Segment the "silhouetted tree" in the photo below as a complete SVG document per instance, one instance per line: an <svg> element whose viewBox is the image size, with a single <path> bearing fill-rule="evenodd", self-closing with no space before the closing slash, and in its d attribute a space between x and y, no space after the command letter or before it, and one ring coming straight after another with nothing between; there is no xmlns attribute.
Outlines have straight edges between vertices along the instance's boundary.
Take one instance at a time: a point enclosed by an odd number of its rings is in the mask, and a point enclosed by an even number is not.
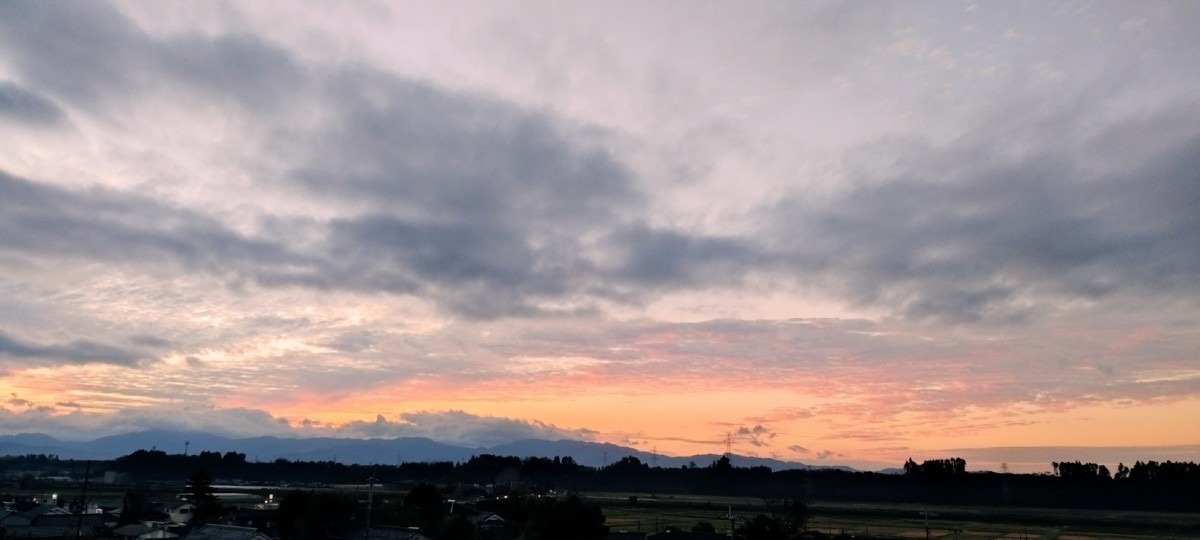
<svg viewBox="0 0 1200 540"><path fill-rule="evenodd" d="M417 525L425 534L435 534L440 530L445 513L444 500L434 485L424 483L419 483L410 490L404 499L404 510L411 523Z"/></svg>
<svg viewBox="0 0 1200 540"><path fill-rule="evenodd" d="M779 498L763 498L771 518L779 524L781 530L789 536L805 529L809 516L809 506L801 497L783 497Z"/></svg>
<svg viewBox="0 0 1200 540"><path fill-rule="evenodd" d="M470 540L474 539L476 534L475 527L469 519L461 515L454 515L447 520L439 536L440 540Z"/></svg>
<svg viewBox="0 0 1200 540"><path fill-rule="evenodd" d="M146 505L143 496L139 493L130 491L125 493L122 499L122 504L120 517L118 521L119 525L134 524L140 522L146 510Z"/></svg>
<svg viewBox="0 0 1200 540"><path fill-rule="evenodd" d="M1052 462L1052 467L1055 475L1068 480L1081 480L1110 479L1111 475L1107 467L1103 465L1099 465L1095 463L1083 463L1079 461L1072 462Z"/></svg>
<svg viewBox="0 0 1200 540"><path fill-rule="evenodd" d="M759 514L752 519L747 521L737 528L737 533L749 540L783 540L787 538L788 534L782 527L779 521L764 514Z"/></svg>
<svg viewBox="0 0 1200 540"><path fill-rule="evenodd" d="M356 501L348 497L330 493L305 491L294 491L285 495L281 500L278 513L278 530L281 538L292 540L325 540L331 537L332 532L344 529L350 522L356 507Z"/></svg>
<svg viewBox="0 0 1200 540"><path fill-rule="evenodd" d="M204 519L221 516L226 512L219 502L212 489L212 479L205 469L201 468L196 471L188 481L186 485L190 500L196 507L193 519Z"/></svg>
<svg viewBox="0 0 1200 540"><path fill-rule="evenodd" d="M1114 477L1115 480L1124 480L1129 478L1130 473L1130 469L1122 463L1118 463L1117 473Z"/></svg>
<svg viewBox="0 0 1200 540"><path fill-rule="evenodd" d="M966 474L966 463L964 459L960 458L944 459L928 460L922 463L921 468L922 473L930 477L940 478L955 477L961 476Z"/></svg>
<svg viewBox="0 0 1200 540"><path fill-rule="evenodd" d="M631 456L626 456L602 470L606 473L621 476L629 476L641 474L649 470L649 466L641 462L637 457Z"/></svg>
<svg viewBox="0 0 1200 540"><path fill-rule="evenodd" d="M530 503L530 519L526 537L539 540L575 539L586 540L602 540L607 536L609 528L605 524L605 518L599 507L586 505L576 496L572 495L561 502L555 499L536 499Z"/></svg>
<svg viewBox="0 0 1200 540"><path fill-rule="evenodd" d="M909 457L904 466L905 475L914 476L919 476L934 479L942 479L959 477L966 475L966 461L961 458L956 458L927 460L919 465Z"/></svg>
<svg viewBox="0 0 1200 540"><path fill-rule="evenodd" d="M18 487L23 490L31 489L37 485L37 478L32 474L28 473L24 473L18 478L17 483Z"/></svg>

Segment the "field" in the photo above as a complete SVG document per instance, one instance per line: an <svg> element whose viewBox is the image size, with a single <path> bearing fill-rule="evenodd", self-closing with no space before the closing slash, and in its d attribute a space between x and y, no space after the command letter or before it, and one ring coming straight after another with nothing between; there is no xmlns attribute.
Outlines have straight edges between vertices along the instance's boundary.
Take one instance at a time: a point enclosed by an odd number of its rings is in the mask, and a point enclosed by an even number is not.
<svg viewBox="0 0 1200 540"><path fill-rule="evenodd" d="M1001 539L1006 540L1115 540L1200 539L1200 513L1183 513L961 506L928 506L892 504L848 503L816 501L810 504L809 529L832 535L844 533L858 537L865 536L904 539L926 539L926 511L929 538L961 540ZM670 527L689 530L699 522L709 522L720 532L728 532L730 510L737 519L749 519L765 511L764 501L753 498L635 493L590 492L578 494L589 504L599 505L613 531L658 532ZM93 485L88 496L89 502L118 507L126 487ZM244 496L259 500L268 492L280 497L291 488L277 487L216 486L222 491L252 493ZM180 482L146 486L148 497L155 500L172 500L183 488ZM53 491L73 499L76 486L62 485L60 490L46 488L23 493L47 500ZM374 491L376 502L403 497L405 489L387 489L377 486ZM323 487L327 490L365 494L365 485Z"/></svg>
<svg viewBox="0 0 1200 540"><path fill-rule="evenodd" d="M834 503L817 502L810 505L808 528L832 535L844 533L854 536L864 536L920 539L929 538L964 540L1002 539L1007 540L1132 540L1200 538L1200 514L1140 512L1102 512L1089 510L996 508ZM737 519L751 518L766 509L762 500L745 498L615 493L583 493L587 501L602 507L608 523L614 531L655 532L671 527L689 530L700 521L709 522L720 532L728 532L730 508Z"/></svg>

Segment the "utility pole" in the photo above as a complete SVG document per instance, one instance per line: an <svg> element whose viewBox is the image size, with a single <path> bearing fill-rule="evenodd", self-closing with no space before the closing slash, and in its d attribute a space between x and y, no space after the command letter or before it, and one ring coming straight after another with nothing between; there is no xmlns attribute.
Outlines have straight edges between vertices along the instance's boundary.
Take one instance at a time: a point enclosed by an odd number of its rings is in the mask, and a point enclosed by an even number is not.
<svg viewBox="0 0 1200 540"><path fill-rule="evenodd" d="M735 538L736 520L736 516L732 512L732 506L731 503L728 507L727 515L722 517L730 522L729 533L729 537L731 540Z"/></svg>
<svg viewBox="0 0 1200 540"><path fill-rule="evenodd" d="M364 535L364 540L370 540L371 528L371 518L373 503L373 487L376 480L372 472L372 476L367 479L369 483L366 520L366 529Z"/></svg>
<svg viewBox="0 0 1200 540"><path fill-rule="evenodd" d="M76 540L80 539L83 520L83 516L86 512L87 508L86 498L89 478L90 476L90 459L86 463L85 475L81 495L81 507L79 516L77 521Z"/></svg>
<svg viewBox="0 0 1200 540"><path fill-rule="evenodd" d="M931 514L926 507L923 512L925 525L925 536L926 540L929 540L931 532L930 529L929 520L930 516L936 517L938 515L935 513Z"/></svg>

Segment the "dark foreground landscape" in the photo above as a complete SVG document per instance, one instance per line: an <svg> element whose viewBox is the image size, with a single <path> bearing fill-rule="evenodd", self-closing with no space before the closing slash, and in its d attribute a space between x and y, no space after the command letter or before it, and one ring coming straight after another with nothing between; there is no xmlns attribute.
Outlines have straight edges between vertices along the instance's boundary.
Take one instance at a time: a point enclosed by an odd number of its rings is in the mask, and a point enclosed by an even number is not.
<svg viewBox="0 0 1200 540"><path fill-rule="evenodd" d="M1056 538L1067 540L1110 538L1200 538L1200 466L1190 462L1137 462L1112 474L1103 465L1075 462L1052 463L1053 474L1006 474L967 471L965 460L949 459L905 463L902 475L817 469L775 471L763 466L740 467L729 456L701 465L653 467L630 455L601 468L580 465L571 457L519 457L482 454L463 461L357 465L326 461L248 461L244 453L204 451L192 456L141 449L114 460L64 460L50 454L0 457L6 510L0 520L2 538L187 538L197 540L437 539L722 538L771 539L808 538Z"/></svg>

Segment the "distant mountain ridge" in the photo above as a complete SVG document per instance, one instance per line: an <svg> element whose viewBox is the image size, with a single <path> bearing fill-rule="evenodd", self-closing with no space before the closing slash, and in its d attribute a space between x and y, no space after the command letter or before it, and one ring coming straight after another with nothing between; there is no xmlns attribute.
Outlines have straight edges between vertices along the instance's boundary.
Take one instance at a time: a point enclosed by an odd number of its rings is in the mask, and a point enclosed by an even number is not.
<svg viewBox="0 0 1200 540"><path fill-rule="evenodd" d="M114 459L139 450L157 449L172 454L211 452L235 452L245 454L248 461L273 461L280 458L295 461L330 461L353 464L397 464L405 462L465 461L482 454L524 457L570 457L580 464L593 467L603 467L630 455L648 465L671 468L695 465L703 468L720 458L716 453L680 457L662 455L613 444L571 440L553 440L529 439L487 447L472 448L442 443L423 437L404 437L391 439L315 438L284 438L269 436L246 438L233 438L209 433L151 430L103 437L90 441L63 441L41 433L26 433L0 436L0 455L17 455L38 454L56 455L61 459ZM775 470L821 468L853 470L847 467L816 467L802 463L755 457L732 455L731 460L738 467L764 466Z"/></svg>

